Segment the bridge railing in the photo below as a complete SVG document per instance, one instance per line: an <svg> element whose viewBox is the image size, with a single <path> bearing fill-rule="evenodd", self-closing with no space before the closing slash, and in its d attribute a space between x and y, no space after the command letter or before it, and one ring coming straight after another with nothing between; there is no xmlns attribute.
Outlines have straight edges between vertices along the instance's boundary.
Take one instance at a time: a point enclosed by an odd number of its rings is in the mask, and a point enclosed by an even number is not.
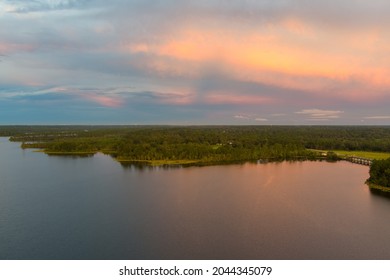
<svg viewBox="0 0 390 280"><path fill-rule="evenodd" d="M372 164L372 160L367 158L353 156L349 156L345 158L347 159L346 160L351 162L359 164L366 165L370 166Z"/></svg>

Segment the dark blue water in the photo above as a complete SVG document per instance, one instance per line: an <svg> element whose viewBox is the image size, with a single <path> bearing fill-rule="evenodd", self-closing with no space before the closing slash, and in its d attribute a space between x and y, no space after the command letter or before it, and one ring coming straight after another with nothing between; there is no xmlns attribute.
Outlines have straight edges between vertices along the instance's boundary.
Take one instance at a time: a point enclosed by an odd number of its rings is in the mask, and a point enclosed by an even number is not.
<svg viewBox="0 0 390 280"><path fill-rule="evenodd" d="M370 193L364 182L368 176L368 167L347 163L308 162L256 164L165 169L161 168L125 168L108 156L100 154L93 157L80 158L52 156L19 148L19 144L8 142L6 138L0 138L0 259L390 259L390 200Z"/></svg>

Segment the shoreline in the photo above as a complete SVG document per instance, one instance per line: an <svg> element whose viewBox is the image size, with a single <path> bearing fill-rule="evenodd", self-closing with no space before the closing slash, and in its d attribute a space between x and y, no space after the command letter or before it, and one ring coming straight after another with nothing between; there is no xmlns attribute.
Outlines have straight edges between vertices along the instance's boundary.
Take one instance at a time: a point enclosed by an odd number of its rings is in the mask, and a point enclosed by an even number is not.
<svg viewBox="0 0 390 280"><path fill-rule="evenodd" d="M293 159L292 158L286 159L270 159L248 160L232 160L218 161L208 160L210 161L204 160L186 160L188 159L180 160L142 160L122 159L118 159L114 157L115 160L120 163L126 165L126 164L130 165L132 164L136 165L138 164L153 167L170 166L174 167L181 166L185 167L194 166L208 166L229 165L251 163L263 163L261 164L270 163L288 161L294 162L311 161L322 161L327 159L325 158L318 158L310 159L306 158L304 159L300 157ZM328 161L331 162L336 162L334 161Z"/></svg>
<svg viewBox="0 0 390 280"><path fill-rule="evenodd" d="M385 187L372 183L367 180L367 181L365 182L367 186L368 184L369 189L374 192L379 194L383 194L389 196L390 196L390 188Z"/></svg>
<svg viewBox="0 0 390 280"><path fill-rule="evenodd" d="M153 167L170 166L174 167L181 166L185 167L190 166L206 166L227 165L232 164L255 163L266 163L288 161L296 162L303 161L325 161L330 162L345 161L349 161L343 157L338 157L338 159L330 159L326 157L328 156L318 155L311 158L303 156L299 156L292 158L262 158L258 159L230 160L205 160L201 159L197 160L187 159L173 159L175 160L167 159L153 159L147 160L141 159L121 158L115 156L115 152L109 151L89 151L69 152L65 152L49 151L42 149L34 150L34 152L44 153L49 156L78 156L82 157L93 156L98 153L101 153L112 157L112 159L120 163L120 164L129 165L133 164L138 165L143 165Z"/></svg>
<svg viewBox="0 0 390 280"><path fill-rule="evenodd" d="M111 156L116 161L124 165L129 165L133 164L138 165L142 165L154 167L165 166L181 166L185 167L190 166L205 166L222 165L246 163L246 162L259 163L277 162L286 161L327 161L329 162L346 161L350 162L345 154L341 154L338 150L335 158L329 158L322 150L308 149L307 150L318 153L314 157L300 156L285 158L276 158L244 159L215 160L209 159L134 159L121 157L117 157L115 151L104 150L88 151L71 151L67 152L63 151L49 151L45 149L37 149L33 151L44 153L49 156L63 156L86 157L93 156L98 153L100 153ZM377 156L384 157L388 153L381 153L371 152L371 154L376 154ZM364 153L362 151L355 152L358 154ZM374 161L374 156L370 158ZM35 149L33 148L25 148L28 149Z"/></svg>

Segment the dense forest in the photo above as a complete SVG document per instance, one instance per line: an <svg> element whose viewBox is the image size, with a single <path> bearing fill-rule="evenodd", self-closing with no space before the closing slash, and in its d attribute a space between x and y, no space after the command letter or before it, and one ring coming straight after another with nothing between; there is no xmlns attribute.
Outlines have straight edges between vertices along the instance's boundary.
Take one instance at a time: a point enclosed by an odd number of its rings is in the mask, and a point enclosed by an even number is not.
<svg viewBox="0 0 390 280"><path fill-rule="evenodd" d="M371 182L371 186L375 186L376 185L382 187L389 188L390 191L390 157L389 159L383 160L374 160L370 168L370 177L368 180L369 185Z"/></svg>
<svg viewBox="0 0 390 280"><path fill-rule="evenodd" d="M0 136L9 136L11 141L20 142L22 148L32 148L39 149L48 154L69 155L82 155L102 152L110 155L123 164L136 163L142 163L154 165L175 164L196 164L203 165L250 161L313 160L320 158L334 161L339 159L337 154L329 151L339 150L348 151L390 152L390 127L366 126L0 126ZM370 168L370 177L367 181L372 189L390 192L390 159L386 160L374 160Z"/></svg>
<svg viewBox="0 0 390 280"><path fill-rule="evenodd" d="M168 161L183 160L203 162L220 162L261 160L315 159L319 154L315 150L326 150L367 151L390 152L390 127L314 126L185 126L181 127L169 126L2 126L0 130L0 135L10 136L11 141L21 142L22 148L35 148L42 149L48 153L95 153L100 151L111 155L119 160L140 161L164 160ZM335 154L329 154L333 160Z"/></svg>

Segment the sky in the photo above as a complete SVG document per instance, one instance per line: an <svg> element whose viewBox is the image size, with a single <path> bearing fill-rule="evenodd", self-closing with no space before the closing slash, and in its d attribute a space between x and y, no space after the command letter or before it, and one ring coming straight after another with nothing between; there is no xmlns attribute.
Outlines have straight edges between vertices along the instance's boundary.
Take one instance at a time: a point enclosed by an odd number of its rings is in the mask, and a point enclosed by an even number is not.
<svg viewBox="0 0 390 280"><path fill-rule="evenodd" d="M111 0L0 0L0 124L153 124L198 125L228 124L237 125L390 125L390 1L384 0L240 0Z"/></svg>

